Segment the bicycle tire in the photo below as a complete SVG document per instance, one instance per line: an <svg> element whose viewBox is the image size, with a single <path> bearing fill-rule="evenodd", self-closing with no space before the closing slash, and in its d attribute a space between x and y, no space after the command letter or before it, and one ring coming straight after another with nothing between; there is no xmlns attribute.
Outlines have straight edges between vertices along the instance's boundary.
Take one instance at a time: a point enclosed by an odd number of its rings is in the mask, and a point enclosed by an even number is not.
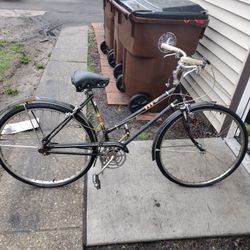
<svg viewBox="0 0 250 250"><path fill-rule="evenodd" d="M154 153L157 164L162 174L170 180L180 185L188 187L204 187L212 185L224 179L234 172L240 165L247 151L248 139L247 132L244 124L236 114L227 108L220 105L206 103L206 104L191 105L187 116L191 137L185 128L187 124L184 119L184 114L179 110L174 113L161 127L154 144ZM233 154L229 146L230 143L238 144L239 149ZM199 143L200 149L195 145L195 141ZM194 143L190 138L194 138Z"/></svg>
<svg viewBox="0 0 250 250"><path fill-rule="evenodd" d="M88 156L54 154L44 155L38 152L39 144L43 138L63 120L68 113L72 112L72 108L57 104L40 102L42 103L33 103L27 104L25 108L21 105L14 107L1 118L0 123L0 165L11 175L15 178L25 183L39 187L57 187L66 185L77 180L87 172L95 161L96 156L94 156L96 149L90 149L92 155ZM64 127L59 132L51 141L55 143L72 143L83 142L84 140L92 142L96 141L96 137L92 129L92 127L82 113L75 115L73 119ZM10 128L18 127L25 126L24 131L14 132ZM74 149L75 152L80 152L80 150ZM71 153L74 152L71 148ZM29 122L32 121L33 125Z"/></svg>

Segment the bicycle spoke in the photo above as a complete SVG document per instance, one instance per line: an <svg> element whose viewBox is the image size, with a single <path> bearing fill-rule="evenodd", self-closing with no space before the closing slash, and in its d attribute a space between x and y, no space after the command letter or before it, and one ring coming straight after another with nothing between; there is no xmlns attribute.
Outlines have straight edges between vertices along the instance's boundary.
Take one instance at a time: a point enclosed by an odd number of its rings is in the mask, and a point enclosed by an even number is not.
<svg viewBox="0 0 250 250"><path fill-rule="evenodd" d="M27 105L26 109L21 108L13 110L16 112L5 121L0 128L0 161L9 172L15 177L27 183L38 186L44 186L48 187L65 185L75 180L85 173L92 164L96 156L93 152L93 149L73 149L59 150L59 152L54 152L50 149L39 152L38 149L41 148L42 139L49 134L65 120L66 115L69 111L63 107L52 104L42 103L36 103L31 105ZM71 119L52 136L50 142L59 145L65 145L80 144L86 141L93 141L92 131L85 127L79 122L82 118L78 117L78 119ZM28 121L29 126L21 132L15 133L3 133L4 127L8 124L18 124Z"/></svg>
<svg viewBox="0 0 250 250"><path fill-rule="evenodd" d="M161 138L161 147L156 149L156 157L157 163L164 175L179 184L187 186L206 186L217 182L225 178L237 168L242 160L242 156L245 154L244 150L246 143L242 126L235 116L227 109L218 105L210 106L206 107L202 106L189 112L193 115L188 116L188 126L191 132L187 133L183 123L183 116L180 114L167 130ZM233 134L227 134L231 127L238 132L241 142L239 150L233 153L227 144L225 138L233 137ZM191 138L200 145L205 150L202 151L194 145L190 145ZM227 125L223 125L225 120ZM173 135L177 135L175 140Z"/></svg>

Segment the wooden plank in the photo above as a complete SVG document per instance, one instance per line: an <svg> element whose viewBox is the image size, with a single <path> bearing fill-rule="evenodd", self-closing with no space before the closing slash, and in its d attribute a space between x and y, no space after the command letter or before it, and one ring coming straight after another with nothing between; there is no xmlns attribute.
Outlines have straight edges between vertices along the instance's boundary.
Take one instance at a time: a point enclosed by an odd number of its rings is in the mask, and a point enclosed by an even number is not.
<svg viewBox="0 0 250 250"><path fill-rule="evenodd" d="M249 22L248 20L229 12L223 8L221 8L205 1L203 0L193 0L193 2L194 2L201 5L203 8L208 10L210 16L216 17L218 19L225 23L226 23L231 26L248 35L250 35L250 31Z"/></svg>
<svg viewBox="0 0 250 250"><path fill-rule="evenodd" d="M224 100L223 101L224 104L225 102L228 106L230 103L232 98L233 97L228 95L228 94L221 85L218 81L207 81L207 78L203 76L205 76L205 74L201 75L192 74L192 81L194 81L194 86L196 86L195 84L197 84L212 98L210 99L215 98L217 102L217 100L221 101L220 99Z"/></svg>
<svg viewBox="0 0 250 250"><path fill-rule="evenodd" d="M196 75L190 75L185 78L188 83L192 86L189 86L196 90L197 88L197 94L201 97L205 98L205 96L212 101L215 101L224 105L228 105L230 104L230 100L228 97L226 100L222 98L222 96L216 91L214 91L214 86L211 86L206 83L203 78L200 77Z"/></svg>
<svg viewBox="0 0 250 250"><path fill-rule="evenodd" d="M210 18L209 27L226 37L243 48L247 50L249 50L250 42L250 37L244 33L223 22L218 19L218 18L211 16ZM207 30L205 33L206 34Z"/></svg>
<svg viewBox="0 0 250 250"><path fill-rule="evenodd" d="M220 72L223 75L232 82L236 85L238 82L239 78L239 74L231 69L226 63L228 63L222 60L221 59L218 54L216 54L212 51L209 50L201 44L199 44L197 50L200 54L206 57Z"/></svg>
<svg viewBox="0 0 250 250"><path fill-rule="evenodd" d="M228 67L229 67L238 74L240 74L242 70L243 66L243 62L241 62L238 58L234 57L231 53L227 52L223 47L223 44L219 45L215 43L210 39L206 37L205 37L200 41L200 45L201 44L209 50L213 52L213 54L218 55L223 62L227 63Z"/></svg>
<svg viewBox="0 0 250 250"><path fill-rule="evenodd" d="M205 36L213 42L220 46L225 50L243 63L244 62L245 62L248 50L243 48L236 43L224 36L216 30L213 29L209 27L206 29ZM250 43L250 38L249 41ZM232 34L231 35L232 37Z"/></svg>
<svg viewBox="0 0 250 250"><path fill-rule="evenodd" d="M205 0L205 1L217 6L226 10L233 13L234 14L244 18L248 20L250 20L250 6L249 4L238 1L232 0Z"/></svg>
<svg viewBox="0 0 250 250"><path fill-rule="evenodd" d="M187 78L183 79L182 78L182 83L185 88L188 92L189 94L196 102L205 101L211 102L212 100L209 96L205 94L205 92L201 89L199 85L195 86L195 89L193 82L191 82L187 81Z"/></svg>
<svg viewBox="0 0 250 250"><path fill-rule="evenodd" d="M234 83L224 75L220 72L221 71L214 66L216 65L210 64L212 65L207 65L205 69L201 73L201 77L204 77L206 80L208 82L212 84L213 84L215 77L215 79L219 84L220 82L221 87L226 94L231 98L232 97L236 87L236 84ZM203 57L197 52L196 52L194 57L199 58Z"/></svg>
<svg viewBox="0 0 250 250"><path fill-rule="evenodd" d="M195 88L193 88L191 83L186 79L183 79L183 84L186 89L193 98L194 100L195 98L196 102L206 101L210 102L213 101L217 101L212 99L208 96L208 94L207 96L203 89L198 86ZM219 120L214 116L213 117L212 115L207 117L209 120L218 131L219 131L222 125L223 121ZM225 103L221 102L216 102L224 106L226 106ZM191 81L192 83L192 80Z"/></svg>

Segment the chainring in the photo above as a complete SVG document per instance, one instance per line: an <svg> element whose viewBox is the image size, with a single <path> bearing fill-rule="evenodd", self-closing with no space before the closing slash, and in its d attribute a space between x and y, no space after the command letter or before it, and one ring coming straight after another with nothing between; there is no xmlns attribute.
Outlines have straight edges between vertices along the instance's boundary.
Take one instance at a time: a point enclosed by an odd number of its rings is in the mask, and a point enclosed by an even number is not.
<svg viewBox="0 0 250 250"><path fill-rule="evenodd" d="M110 148L105 148L101 150L100 155L100 160L102 164L102 166L106 165L109 160L110 160L113 155L114 157L114 159L110 162L108 167L106 168L111 168L113 169L121 167L125 162L126 160L126 153L123 151L117 148L113 147L108 147Z"/></svg>

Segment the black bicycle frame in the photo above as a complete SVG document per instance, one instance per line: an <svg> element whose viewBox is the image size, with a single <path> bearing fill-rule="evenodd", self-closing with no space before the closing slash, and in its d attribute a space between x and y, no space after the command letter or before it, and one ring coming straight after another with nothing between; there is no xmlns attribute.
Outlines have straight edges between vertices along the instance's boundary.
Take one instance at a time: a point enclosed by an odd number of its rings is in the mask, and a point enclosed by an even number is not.
<svg viewBox="0 0 250 250"><path fill-rule="evenodd" d="M82 155L96 155L98 154L88 153L68 152L60 151L52 151L55 149L80 148L78 149L90 149L98 147L116 147L128 152L127 148L126 146L155 122L167 112L174 107L177 102L179 102L178 98L175 100L149 121L136 133L132 137L125 141L121 143L117 141L109 141L108 134L121 127L138 116L146 112L151 109L164 100L168 98L171 94L175 92L176 88L171 88L171 89L155 99L140 109L123 120L118 124L111 128L106 129L104 123L103 119L100 114L99 110L96 104L93 99L94 96L91 90L86 90L87 98L80 106L75 108L72 113L69 114L50 134L45 137L43 141L45 146L47 150L46 152L50 154L59 154ZM49 142L72 118L73 120L74 115L81 111L90 101L94 108L96 114L97 120L101 128L104 135L105 141L103 142L92 142L72 144L54 144Z"/></svg>

